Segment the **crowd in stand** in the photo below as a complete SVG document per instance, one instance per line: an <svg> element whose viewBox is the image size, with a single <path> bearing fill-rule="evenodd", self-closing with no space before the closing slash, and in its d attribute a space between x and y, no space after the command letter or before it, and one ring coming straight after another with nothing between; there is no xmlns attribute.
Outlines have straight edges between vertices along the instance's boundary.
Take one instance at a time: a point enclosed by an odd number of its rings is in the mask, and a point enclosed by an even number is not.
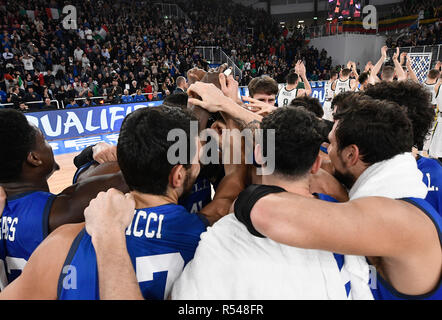
<svg viewBox="0 0 442 320"><path fill-rule="evenodd" d="M252 77L267 74L281 82L285 81L286 76L296 60L304 59L309 71L308 77L313 80L321 79L331 67L331 60L325 51L319 52L315 49L306 47L303 35L294 33L280 27L265 11L248 8L229 1L175 1L188 16L189 20L163 16L159 7L154 5L155 1L119 1L114 3L101 1L51 1L33 0L29 1L0 1L2 16L0 21L1 65L0 84L2 103L12 103L15 108L30 111L55 106L50 100L57 100L63 105L71 107L104 103L121 103L125 90L129 91L124 101L160 100L174 91L176 79L193 67L208 68L209 62L202 58L195 47L202 46L220 46L237 64L243 71L242 85L247 85ZM47 12L48 7L61 9L70 3L77 8L77 29L68 30L63 27L61 13L59 19L54 19ZM29 104L30 101L45 101L39 104ZM93 97L105 97L97 101Z"/></svg>

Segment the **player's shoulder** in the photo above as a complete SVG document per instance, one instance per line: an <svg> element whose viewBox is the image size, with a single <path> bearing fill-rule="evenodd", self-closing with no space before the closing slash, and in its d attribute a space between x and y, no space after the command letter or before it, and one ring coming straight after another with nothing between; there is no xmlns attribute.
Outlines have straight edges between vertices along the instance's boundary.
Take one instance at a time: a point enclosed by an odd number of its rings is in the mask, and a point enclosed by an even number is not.
<svg viewBox="0 0 442 320"><path fill-rule="evenodd" d="M66 224L59 227L49 234L45 241L50 243L55 246L59 247L59 246L63 247L70 246L72 242L77 236L85 227L85 223L80 223L78 224Z"/></svg>
<svg viewBox="0 0 442 320"><path fill-rule="evenodd" d="M419 169L428 169L433 170L442 174L442 163L439 159L424 157L419 157L417 161Z"/></svg>

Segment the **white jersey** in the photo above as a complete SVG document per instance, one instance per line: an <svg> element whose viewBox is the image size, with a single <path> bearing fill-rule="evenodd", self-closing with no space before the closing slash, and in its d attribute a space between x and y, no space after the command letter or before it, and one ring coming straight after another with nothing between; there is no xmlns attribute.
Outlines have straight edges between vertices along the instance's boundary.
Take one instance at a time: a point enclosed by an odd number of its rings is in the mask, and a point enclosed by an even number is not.
<svg viewBox="0 0 442 320"><path fill-rule="evenodd" d="M437 104L436 97L435 87L437 83L437 82L433 84L429 84L425 83L423 84L425 88L431 92L431 103L432 105L436 105Z"/></svg>
<svg viewBox="0 0 442 320"><path fill-rule="evenodd" d="M335 95L349 91L351 91L351 80L350 78L344 81L340 80L341 79L336 80Z"/></svg>
<svg viewBox="0 0 442 320"><path fill-rule="evenodd" d="M292 101L297 98L298 89L287 90L285 85L279 92L278 94L278 98L277 103L278 101L278 107L284 107L289 106Z"/></svg>
<svg viewBox="0 0 442 320"><path fill-rule="evenodd" d="M327 82L324 87L325 95L325 100L327 101L331 101L333 99L334 95L334 93L332 89L332 82Z"/></svg>

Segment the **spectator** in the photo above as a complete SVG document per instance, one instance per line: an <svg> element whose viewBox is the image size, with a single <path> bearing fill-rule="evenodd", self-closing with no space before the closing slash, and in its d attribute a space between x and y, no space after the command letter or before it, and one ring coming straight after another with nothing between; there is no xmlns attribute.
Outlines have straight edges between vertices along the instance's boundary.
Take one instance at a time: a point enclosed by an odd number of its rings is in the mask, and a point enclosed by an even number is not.
<svg viewBox="0 0 442 320"><path fill-rule="evenodd" d="M70 99L70 103L66 106L66 109L72 108L76 108L80 106L76 103L75 99Z"/></svg>
<svg viewBox="0 0 442 320"><path fill-rule="evenodd" d="M178 77L176 81L177 87L173 92L173 94L184 93L185 93L188 87L188 85L186 79L184 77L180 76L181 77Z"/></svg>
<svg viewBox="0 0 442 320"><path fill-rule="evenodd" d="M133 101L133 97L129 95L129 91L126 89L124 90L124 94L121 98L121 102L124 103L132 103Z"/></svg>
<svg viewBox="0 0 442 320"><path fill-rule="evenodd" d="M135 96L133 98L133 102L144 102L148 100L146 98L143 94L142 96L142 91L139 89L138 89Z"/></svg>
<svg viewBox="0 0 442 320"><path fill-rule="evenodd" d="M88 99L87 97L83 105L81 106L84 107L89 107L96 106L96 103L94 102L88 97Z"/></svg>
<svg viewBox="0 0 442 320"><path fill-rule="evenodd" d="M57 109L53 104L52 106L51 99L47 98L44 100L44 104L41 109L42 109L46 110Z"/></svg>

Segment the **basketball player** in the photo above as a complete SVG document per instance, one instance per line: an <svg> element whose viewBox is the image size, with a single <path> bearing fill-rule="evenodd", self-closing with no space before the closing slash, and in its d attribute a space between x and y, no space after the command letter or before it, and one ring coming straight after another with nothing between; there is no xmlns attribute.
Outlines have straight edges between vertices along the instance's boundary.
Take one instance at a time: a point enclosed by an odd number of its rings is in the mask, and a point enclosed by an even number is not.
<svg viewBox="0 0 442 320"><path fill-rule="evenodd" d="M11 109L0 110L0 144L2 151L0 157L0 184L4 189L8 198L2 217L1 238L5 243L7 257L5 262L8 266L8 278L9 282L13 281L20 273L32 253L41 242L53 231L60 226L69 223L78 223L84 221L84 209L99 192L107 190L112 187L125 191L127 187L121 173L93 177L67 188L59 194L55 195L50 193L47 181L54 171L59 169L59 165L55 162L52 150L39 129L30 124L22 113Z"/></svg>
<svg viewBox="0 0 442 320"><path fill-rule="evenodd" d="M354 79L350 79L350 76L353 70L346 68L342 70L341 70L339 74L339 78L332 84L331 88L334 94L335 95L336 95L349 91L353 91L356 85L356 80Z"/></svg>
<svg viewBox="0 0 442 320"><path fill-rule="evenodd" d="M359 196L343 205L318 201L283 192L277 188L273 191L249 188L241 193L235 205L235 213L248 229L281 243L302 248L313 248L348 254L366 256L369 263L375 266L377 271L377 286L371 289L375 299L442 299L442 257L440 231L442 219L433 207L421 198L407 198L406 194L418 194L417 190L425 187L416 175L405 185L396 183L397 190L391 190L391 180L377 180L376 184L368 185L366 172L374 165L383 166L385 161L410 151L413 143L412 127L402 107L394 103L366 98L345 100L346 107L335 115L336 122L330 137L329 155L341 179L350 189L350 195L359 192ZM406 197L400 200L378 197L369 197L370 194L381 194L392 192ZM410 177L411 171L403 172L399 170L393 175L399 178ZM365 186L365 191L360 189Z"/></svg>
<svg viewBox="0 0 442 320"><path fill-rule="evenodd" d="M306 70L305 66L302 61L298 61L296 65L294 70L290 71L289 75L287 77L287 84L279 91L277 100L278 102L278 107L285 107L290 105L291 101L298 97L306 95L309 96L312 91L310 84L306 76ZM305 89L297 89L299 82L300 78L304 84Z"/></svg>
<svg viewBox="0 0 442 320"><path fill-rule="evenodd" d="M442 162L442 92L441 88L442 82L442 74L441 72L439 80L436 86L435 86L437 106L437 121L436 125L429 149L429 154L431 157L438 158Z"/></svg>
<svg viewBox="0 0 442 320"><path fill-rule="evenodd" d="M395 66L385 65L387 66L382 67L387 57L387 53L388 47L384 45L381 49L381 57L371 71L369 81L370 84L374 84L383 81L392 82L396 75L399 81L406 80L407 76L403 70L398 59L399 59L399 48L397 48L392 60ZM377 76L381 69L382 68L381 78L379 80L378 76Z"/></svg>
<svg viewBox="0 0 442 320"><path fill-rule="evenodd" d="M429 71L427 78L423 85L431 94L431 103L435 110L436 109L437 103L436 99L437 93L436 87L438 83L439 75L440 77L440 70L439 72L437 65L436 68ZM440 66L440 62L438 62L439 64Z"/></svg>
<svg viewBox="0 0 442 320"><path fill-rule="evenodd" d="M178 198L189 191L199 173L198 154L189 155L192 143L197 151L200 145L198 137L192 137L190 131L190 122L192 118L180 109L163 107L139 109L127 116L122 125L118 146L118 162L131 192L128 210L132 211L132 222L125 232L127 239L127 249L136 272L142 294L145 299L163 299L168 297L173 283L187 263L192 259L200 238L200 234L205 231L205 225L198 215L189 213L181 206L177 205ZM94 248L95 242L86 231L83 224L63 226L48 237L34 253L19 278L8 286L1 294L2 299L99 299L97 261ZM168 162L168 150L176 141L167 141L168 132L173 129L180 129L186 133L186 148L188 156L185 163L173 165ZM73 268L76 273L75 285L71 286L70 272Z"/></svg>
<svg viewBox="0 0 442 320"><path fill-rule="evenodd" d="M408 117L411 121L413 129L413 144L415 148L423 143L427 133L433 122L434 115L434 111L431 104L430 95L420 84L412 81L405 81L403 82L382 82L368 88L364 93L376 99L384 99L395 102L400 105L405 107ZM414 152L419 170L423 173L423 181L429 190L425 200L431 204L439 213L442 217L442 166L440 161L422 156Z"/></svg>
<svg viewBox="0 0 442 320"><path fill-rule="evenodd" d="M356 87L354 91L357 92L366 90L367 87L369 83L369 79L370 75L368 72L364 72L359 75L358 80L359 85Z"/></svg>
<svg viewBox="0 0 442 320"><path fill-rule="evenodd" d="M432 69L428 74L427 78L423 85L430 92L431 96L431 103L433 107L434 113L435 114L433 124L426 137L423 144L419 150L426 152L428 152L437 124L438 112L437 96L438 94L439 88L436 88L440 74L439 68L440 66L440 61L436 67L436 69Z"/></svg>
<svg viewBox="0 0 442 320"><path fill-rule="evenodd" d="M338 79L338 73L334 70L330 72L330 78L326 83L324 86L324 90L325 100L324 105L323 103L324 114L323 118L329 121L333 121L333 116L332 114L333 112L331 108L331 102L334 96L334 92L331 88L332 84Z"/></svg>

